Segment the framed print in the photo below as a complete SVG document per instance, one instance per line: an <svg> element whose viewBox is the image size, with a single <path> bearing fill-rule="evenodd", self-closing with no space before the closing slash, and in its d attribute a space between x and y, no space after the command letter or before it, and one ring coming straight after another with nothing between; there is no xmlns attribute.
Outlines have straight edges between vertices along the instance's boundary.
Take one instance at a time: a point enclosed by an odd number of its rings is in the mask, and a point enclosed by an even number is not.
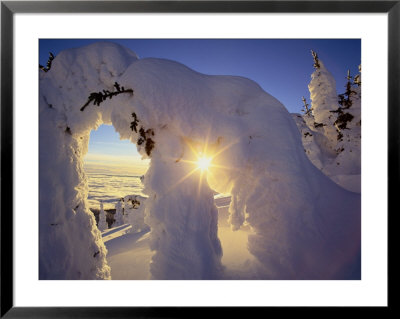
<svg viewBox="0 0 400 319"><path fill-rule="evenodd" d="M5 1L1 3L1 135L2 139L1 178L1 317L188 317L192 311L222 313L233 311L266 313L284 307L322 310L326 307L378 307L389 310L388 249L388 213L398 181L398 146L399 26L399 1L120 1L30 2Z"/></svg>

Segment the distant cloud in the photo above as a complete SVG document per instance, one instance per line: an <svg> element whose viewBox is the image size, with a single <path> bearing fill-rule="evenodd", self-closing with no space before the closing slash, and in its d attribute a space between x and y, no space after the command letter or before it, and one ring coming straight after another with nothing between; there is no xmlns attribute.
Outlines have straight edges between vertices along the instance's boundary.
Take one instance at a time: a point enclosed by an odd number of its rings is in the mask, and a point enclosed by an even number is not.
<svg viewBox="0 0 400 319"><path fill-rule="evenodd" d="M85 156L84 161L84 166L85 170L105 173L116 174L124 174L143 175L147 171L150 161L151 160L142 160L140 156L117 156L102 154L89 153Z"/></svg>

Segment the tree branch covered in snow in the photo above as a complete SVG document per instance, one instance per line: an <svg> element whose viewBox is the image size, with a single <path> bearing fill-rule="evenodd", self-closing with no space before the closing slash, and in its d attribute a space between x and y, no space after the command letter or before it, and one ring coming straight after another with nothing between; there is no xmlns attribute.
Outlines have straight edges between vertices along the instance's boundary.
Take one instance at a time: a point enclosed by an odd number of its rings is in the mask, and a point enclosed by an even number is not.
<svg viewBox="0 0 400 319"><path fill-rule="evenodd" d="M49 53L49 58L47 62L46 67L43 66L39 64L39 67L42 71L47 72L51 69L52 61L54 59L54 55L50 52Z"/></svg>
<svg viewBox="0 0 400 319"><path fill-rule="evenodd" d="M84 111L85 108L93 101L94 106L95 105L100 106L101 103L107 99L107 98L112 99L112 97L123 93L129 93L133 94L133 89L125 89L122 85L122 88L116 81L114 85L117 91L111 92L108 90L104 90L101 92L93 92L89 95L88 100L85 104L80 110L80 111Z"/></svg>

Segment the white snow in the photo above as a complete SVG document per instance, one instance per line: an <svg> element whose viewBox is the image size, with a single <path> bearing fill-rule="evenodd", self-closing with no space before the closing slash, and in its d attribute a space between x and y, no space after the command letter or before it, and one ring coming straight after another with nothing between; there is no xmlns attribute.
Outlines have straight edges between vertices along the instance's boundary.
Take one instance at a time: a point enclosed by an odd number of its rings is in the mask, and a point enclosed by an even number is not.
<svg viewBox="0 0 400 319"><path fill-rule="evenodd" d="M108 230L102 233L104 242L108 250L107 259L111 268L111 275L114 280L142 280L151 278L150 268L150 264L153 253L150 248L150 238L149 229L137 232L132 232L132 224L125 224ZM217 199L215 200L219 212L218 229L218 236L220 239L224 253L221 261L224 269L220 279L258 279L251 266L255 259L249 252L247 248L247 237L252 231L247 227L236 232L232 232L227 222L228 216L228 206L219 206L228 200L229 204L229 197L223 197L224 201Z"/></svg>
<svg viewBox="0 0 400 319"><path fill-rule="evenodd" d="M103 202L100 202L100 207L99 218L98 227L100 231L104 231L104 230L108 229L108 224L106 220L106 212L104 211L104 207Z"/></svg>
<svg viewBox="0 0 400 319"><path fill-rule="evenodd" d="M311 76L311 80L309 84L310 97L312 101L312 111L316 123L325 125L318 130L322 131L328 140L328 144L333 151L337 141L337 132L334 124L334 114L330 111L338 109L338 101L336 89L336 83L334 78L331 73L327 70L322 61L319 61L320 68L316 69Z"/></svg>
<svg viewBox="0 0 400 319"><path fill-rule="evenodd" d="M334 79L321 61L318 61L321 67L313 72L309 86L310 93L312 101L312 112L303 115L297 114L291 114L300 132L305 153L313 164L334 182L346 189L353 192L361 193L361 74L358 74L359 85L349 82L351 92L349 98L350 102L348 106L339 104L339 98L336 92L336 85ZM349 116L350 118L342 128L340 116ZM319 126L315 123L324 125Z"/></svg>
<svg viewBox="0 0 400 319"><path fill-rule="evenodd" d="M124 197L124 206L123 219L123 223L128 223L132 225L131 231L135 232L142 231L148 229L148 225L146 225L144 219L145 209L145 205L146 197L138 195L128 195Z"/></svg>
<svg viewBox="0 0 400 319"><path fill-rule="evenodd" d="M129 237L125 252L138 243L149 262L149 271L152 279L220 279L226 276L221 239L227 230L218 231L218 212L213 199L215 192L232 195L229 208L232 229L239 229L244 226L250 231L237 240L241 242L248 234L248 251L251 255L242 270L254 279L336 279L359 278L360 248L360 196L342 189L317 169L306 156L297 127L284 106L249 79L230 76L210 76L198 73L177 62L159 59L137 59L135 54L120 46L109 43L97 43L86 47L62 52L54 59L52 69L40 75L40 222L40 271L42 279L79 279L110 278L110 262L112 278L118 278L118 269L123 273L123 252L111 254L106 261L106 249L86 204L87 182L83 168L83 157L87 151L89 132L103 123L112 124L123 139L129 139L135 143L140 135L130 129L133 111L139 120L139 127L154 130L150 167L144 178L144 192L148 197L144 208L145 222L152 230L144 235L134 232L106 241L118 245L118 238ZM90 105L80 112L90 93L105 90L114 91L115 82L135 92L122 94L106 100L99 106ZM201 152L212 158L212 167L207 171L197 170L194 163ZM137 148L144 158L148 157L143 144ZM48 223L56 223L62 227L52 227ZM150 255L147 244L153 251Z"/></svg>

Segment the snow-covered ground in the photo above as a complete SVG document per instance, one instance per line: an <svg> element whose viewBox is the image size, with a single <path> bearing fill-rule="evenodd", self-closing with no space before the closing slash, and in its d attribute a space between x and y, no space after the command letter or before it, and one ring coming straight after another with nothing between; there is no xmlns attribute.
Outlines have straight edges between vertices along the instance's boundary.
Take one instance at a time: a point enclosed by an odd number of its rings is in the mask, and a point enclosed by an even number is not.
<svg viewBox="0 0 400 319"><path fill-rule="evenodd" d="M103 239L108 251L107 259L111 269L111 275L114 280L119 280L126 279L130 280L139 279L150 279L150 275L149 266L153 252L151 252L149 244L149 230L135 233L130 232L131 224L125 224L120 226L110 229L102 233Z"/></svg>
<svg viewBox="0 0 400 319"><path fill-rule="evenodd" d="M150 238L149 229L137 232L131 232L132 227L129 223L106 230L102 234L103 240L108 251L107 258L109 264L111 268L111 275L113 280L139 280L150 279L151 275L150 270L150 264L153 253L150 249ZM218 235L223 249L222 264L224 268L222 279L252 279L252 275L250 266L255 257L250 254L247 248L247 238L251 231L248 226L238 231L233 232L227 220L229 216L228 210L230 199L229 197L217 197L216 204L221 206L218 208L219 214Z"/></svg>

